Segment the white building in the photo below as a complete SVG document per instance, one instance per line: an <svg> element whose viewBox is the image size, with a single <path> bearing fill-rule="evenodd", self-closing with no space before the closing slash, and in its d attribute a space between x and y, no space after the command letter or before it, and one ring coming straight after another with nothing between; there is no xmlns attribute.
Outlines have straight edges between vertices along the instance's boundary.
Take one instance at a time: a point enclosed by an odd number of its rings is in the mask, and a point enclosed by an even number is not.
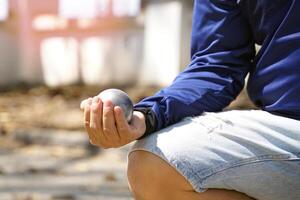
<svg viewBox="0 0 300 200"><path fill-rule="evenodd" d="M174 78L187 64L190 57L189 52L192 6L192 1L176 0L163 1L139 0L78 0L76 4L71 0L49 1L45 2L38 0L10 0L10 13L18 17L13 19L8 15L8 20L0 22L0 86L21 81L29 83L39 83L43 82L50 86L56 86L81 82L88 84L113 85L131 84L136 83L148 85L168 85ZM0 1L0 13L3 8ZM57 9L60 13L55 13ZM85 10L90 12L81 12Z"/></svg>

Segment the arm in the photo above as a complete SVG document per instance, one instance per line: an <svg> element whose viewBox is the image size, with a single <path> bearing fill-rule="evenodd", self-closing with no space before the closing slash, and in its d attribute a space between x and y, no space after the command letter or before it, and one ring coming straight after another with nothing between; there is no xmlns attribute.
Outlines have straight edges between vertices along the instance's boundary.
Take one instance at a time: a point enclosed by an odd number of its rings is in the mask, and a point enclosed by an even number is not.
<svg viewBox="0 0 300 200"><path fill-rule="evenodd" d="M135 109L142 111L148 116L147 133L155 131L177 122L185 117L199 115L205 111L210 111L214 112L223 110L229 103L235 99L244 86L244 79L250 69L252 60L255 54L254 45L250 28L247 21L243 16L236 1L230 0L195 0L193 21L192 40L191 52L192 56L189 66L181 73L177 77L174 81L171 86L163 89L153 96L145 99L135 105Z"/></svg>

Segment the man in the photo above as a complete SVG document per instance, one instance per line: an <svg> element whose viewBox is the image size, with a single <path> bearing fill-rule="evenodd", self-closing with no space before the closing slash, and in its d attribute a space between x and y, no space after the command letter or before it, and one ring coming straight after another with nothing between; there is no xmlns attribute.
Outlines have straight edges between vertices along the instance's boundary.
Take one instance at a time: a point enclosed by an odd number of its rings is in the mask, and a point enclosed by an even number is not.
<svg viewBox="0 0 300 200"><path fill-rule="evenodd" d="M114 107L110 101L103 101L97 97L88 99L84 109L86 128L92 143L104 148L119 147L138 139L129 156L128 177L131 190L135 198L141 200L197 200L240 200L244 199L271 200L293 200L300 199L300 55L300 0L195 0L191 49L192 55L191 63L174 81L169 87L163 89L153 96L145 99L136 105L133 120L129 125L124 118L120 107ZM245 77L249 72L248 91L251 99L262 110L221 112L239 93L243 87ZM254 45L262 45L261 49L256 55Z"/></svg>

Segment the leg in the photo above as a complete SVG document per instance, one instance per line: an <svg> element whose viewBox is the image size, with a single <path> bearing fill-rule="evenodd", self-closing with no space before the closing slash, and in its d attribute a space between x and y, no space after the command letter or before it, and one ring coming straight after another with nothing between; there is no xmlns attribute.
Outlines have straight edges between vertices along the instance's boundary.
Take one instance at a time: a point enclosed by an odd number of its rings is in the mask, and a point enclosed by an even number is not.
<svg viewBox="0 0 300 200"><path fill-rule="evenodd" d="M263 111L230 111L219 113L206 113L200 117L189 118L155 133L135 143L129 157L128 179L133 192L138 200L187 199L211 199L218 200L252 198L259 200L293 200L298 199L300 192L299 188L300 180L300 122L270 114ZM248 197L239 193L247 194Z"/></svg>
<svg viewBox="0 0 300 200"><path fill-rule="evenodd" d="M177 200L245 200L251 200L252 198L240 193L234 191L224 190L218 190L212 189L207 191L203 193L198 193L194 191L192 187L183 176L182 176L172 167L166 162L157 156L151 153L144 151L134 151L129 155L128 172L128 178L131 190L133 194L137 200L170 200L168 199Z"/></svg>

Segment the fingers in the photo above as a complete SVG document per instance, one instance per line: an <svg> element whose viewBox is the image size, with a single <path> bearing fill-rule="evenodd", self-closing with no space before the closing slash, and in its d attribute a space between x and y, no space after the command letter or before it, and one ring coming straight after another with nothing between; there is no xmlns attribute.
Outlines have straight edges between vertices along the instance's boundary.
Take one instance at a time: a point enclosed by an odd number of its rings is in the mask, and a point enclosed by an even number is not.
<svg viewBox="0 0 300 200"><path fill-rule="evenodd" d="M120 140L120 136L116 128L114 112L114 106L111 101L104 101L103 104L103 131L105 136L111 139L111 141L116 141Z"/></svg>
<svg viewBox="0 0 300 200"><path fill-rule="evenodd" d="M128 132L129 128L130 128L126 119L123 111L121 107L117 106L114 109L115 117L116 121L117 131L121 134L127 132Z"/></svg>
<svg viewBox="0 0 300 200"><path fill-rule="evenodd" d="M80 109L83 110L84 110L86 103L87 105L88 99L84 99L86 100L81 101L80 105Z"/></svg>
<svg viewBox="0 0 300 200"><path fill-rule="evenodd" d="M90 118L90 106L92 103L92 98L88 98L86 101L86 104L84 106L84 113L85 127L88 128L89 128Z"/></svg>
<svg viewBox="0 0 300 200"><path fill-rule="evenodd" d="M94 134L93 136L92 131L90 127L90 106L92 103L92 98L90 98L86 100L86 103L84 109L84 116L85 128L87 132L90 139L90 141L94 141L95 139Z"/></svg>
<svg viewBox="0 0 300 200"><path fill-rule="evenodd" d="M102 103L98 97L94 97L93 100L91 107L90 118L90 128L95 129L102 129Z"/></svg>
<svg viewBox="0 0 300 200"><path fill-rule="evenodd" d="M102 146L103 146L103 142L107 139L104 135L102 129L102 102L97 96L93 98L91 107L90 118L90 122L89 126L91 131L90 135L93 135L94 139L92 142L93 145Z"/></svg>
<svg viewBox="0 0 300 200"><path fill-rule="evenodd" d="M128 124L123 111L120 106L114 106L111 101L102 101L97 95L96 97L87 99L82 102L81 105L84 109L84 113L85 127L89 137L92 144L104 148L113 148L122 146L136 139L134 131L136 132L135 128Z"/></svg>

